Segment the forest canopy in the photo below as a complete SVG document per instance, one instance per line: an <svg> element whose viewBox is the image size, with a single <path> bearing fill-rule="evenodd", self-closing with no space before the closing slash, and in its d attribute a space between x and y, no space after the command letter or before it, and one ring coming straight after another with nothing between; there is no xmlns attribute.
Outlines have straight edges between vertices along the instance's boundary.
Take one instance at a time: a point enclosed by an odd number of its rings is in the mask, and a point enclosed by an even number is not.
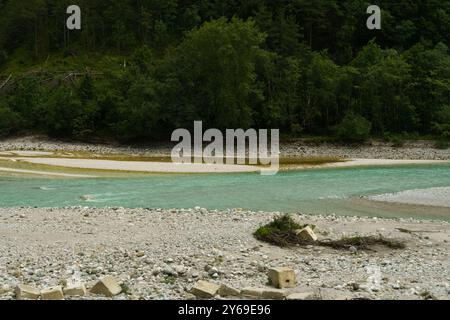
<svg viewBox="0 0 450 320"><path fill-rule="evenodd" d="M334 136L344 140L362 140L370 136L383 137L396 134L432 136L450 140L450 0L381 0L376 3L382 10L382 30L369 30L366 26L368 1L352 0L76 0L82 11L82 30L68 30L65 26L67 16L66 9L74 1L58 0L0 0L0 136L29 132L45 133L55 137L83 139L95 137L132 141L166 139L176 127L190 128L195 120L203 120L205 128L280 128L283 134L291 136L312 135Z"/></svg>

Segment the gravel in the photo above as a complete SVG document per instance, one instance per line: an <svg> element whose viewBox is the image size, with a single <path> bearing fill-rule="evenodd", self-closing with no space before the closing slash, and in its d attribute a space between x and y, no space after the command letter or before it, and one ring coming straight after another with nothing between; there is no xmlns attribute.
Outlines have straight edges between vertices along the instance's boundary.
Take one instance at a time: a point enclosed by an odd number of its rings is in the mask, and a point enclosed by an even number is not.
<svg viewBox="0 0 450 320"><path fill-rule="evenodd" d="M411 141L407 142L401 147L395 147L390 143L379 141L373 141L363 145L353 146L325 143L312 143L302 139L286 143L282 143L280 148L281 156L322 157L356 158L361 159L428 160L450 160L450 148L444 150L434 148L434 141ZM18 150L55 152L59 151L64 152L85 152L103 154L128 154L146 156L170 156L172 148L172 144L155 144L148 146L132 146L83 143L73 142L64 142L57 140L53 140L40 136L30 136L28 137L13 138L0 141L0 152L5 151Z"/></svg>
<svg viewBox="0 0 450 320"><path fill-rule="evenodd" d="M118 279L126 291L112 299L184 299L193 298L188 292L196 282L201 279L238 288L267 286L267 270L272 267L293 267L297 274L298 286L293 292L314 292L327 299L349 298L354 299L449 299L450 269L449 253L450 223L438 221L419 221L411 219L380 219L352 217L293 215L300 223L315 223L319 239L335 239L352 235L382 235L404 241L408 247L402 251L376 247L374 251L347 250L341 251L315 246L287 248L279 248L257 241L251 234L257 227L270 221L278 213L244 211L240 209L209 211L203 208L181 210L106 208L71 207L67 208L28 208L0 209L0 299L14 299L12 289L18 284L29 284L41 289L70 281L84 282L89 289L101 276L110 275ZM83 299L111 299L90 295ZM407 234L403 229L414 231Z"/></svg>
<svg viewBox="0 0 450 320"><path fill-rule="evenodd" d="M420 189L401 191L401 192L385 194L367 197L368 199L377 201L399 203L403 203L421 205L446 207L450 208L450 187L443 187L439 188Z"/></svg>

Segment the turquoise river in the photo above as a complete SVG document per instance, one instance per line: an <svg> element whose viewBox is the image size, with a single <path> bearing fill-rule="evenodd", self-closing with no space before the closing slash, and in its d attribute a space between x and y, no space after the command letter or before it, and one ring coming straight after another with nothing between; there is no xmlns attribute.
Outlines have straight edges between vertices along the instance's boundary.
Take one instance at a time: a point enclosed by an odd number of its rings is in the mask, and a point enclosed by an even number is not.
<svg viewBox="0 0 450 320"><path fill-rule="evenodd" d="M243 208L258 211L300 212L316 214L345 214L371 216L409 216L450 220L450 209L402 205L391 205L363 200L364 196L396 192L406 190L450 186L450 165L412 165L407 166L346 168L336 169L317 169L283 172L273 176L262 176L258 174L211 174L189 175L155 175L142 177L124 178L58 179L0 176L0 207L54 207L77 206L107 207L180 208L204 207L210 209Z"/></svg>

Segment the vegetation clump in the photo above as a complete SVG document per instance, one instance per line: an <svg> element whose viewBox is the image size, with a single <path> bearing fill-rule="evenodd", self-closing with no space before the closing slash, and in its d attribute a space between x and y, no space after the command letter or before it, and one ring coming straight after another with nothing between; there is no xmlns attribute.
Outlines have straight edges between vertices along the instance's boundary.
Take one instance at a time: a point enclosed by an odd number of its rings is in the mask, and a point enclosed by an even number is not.
<svg viewBox="0 0 450 320"><path fill-rule="evenodd" d="M290 215L283 215L275 217L273 221L268 224L257 229L254 235L258 240L266 242L277 245L283 247L292 245L297 244L302 240L296 235L295 230L302 229L309 225L301 225L295 222ZM313 229L315 229L315 226L311 225L309 226Z"/></svg>
<svg viewBox="0 0 450 320"><path fill-rule="evenodd" d="M440 139L435 142L435 148L438 149L445 150L449 148L450 148L450 140Z"/></svg>
<svg viewBox="0 0 450 320"><path fill-rule="evenodd" d="M354 247L360 250L370 250L374 246L384 246L388 248L395 249L403 249L406 247L404 243L397 240L392 239L388 239L380 235L381 236L365 236L345 237L341 239L337 240L327 240L321 241L319 245L324 246L330 247L334 249L349 249L350 247Z"/></svg>
<svg viewBox="0 0 450 320"><path fill-rule="evenodd" d="M328 247L338 250L347 250L353 247L359 250L370 250L375 246L383 246L392 249L403 249L406 247L404 243L400 241L386 238L382 236L362 236L346 237L336 240L329 239L314 241L303 239L295 232L308 226L315 230L316 226L311 224L301 225L294 221L290 215L283 215L281 216L276 216L272 222L257 229L254 233L256 239L281 247L303 246L310 245Z"/></svg>

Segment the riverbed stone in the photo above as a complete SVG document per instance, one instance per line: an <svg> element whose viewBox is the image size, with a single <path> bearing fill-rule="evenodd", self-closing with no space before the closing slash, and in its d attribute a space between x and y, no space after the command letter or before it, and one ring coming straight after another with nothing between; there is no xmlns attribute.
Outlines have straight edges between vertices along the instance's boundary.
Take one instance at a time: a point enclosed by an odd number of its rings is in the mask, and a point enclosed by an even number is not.
<svg viewBox="0 0 450 320"><path fill-rule="evenodd" d="M246 287L241 290L241 291L242 296L249 297L258 298L262 298L264 289L260 288L248 287Z"/></svg>
<svg viewBox="0 0 450 320"><path fill-rule="evenodd" d="M200 298L212 298L216 295L217 295L220 288L220 285L202 280L199 280L194 286L191 290L190 293L191 293Z"/></svg>
<svg viewBox="0 0 450 320"><path fill-rule="evenodd" d="M218 294L223 297L234 296L238 296L242 293L241 292L240 290L230 286L223 284L222 284L219 289Z"/></svg>
<svg viewBox="0 0 450 320"><path fill-rule="evenodd" d="M108 297L112 297L121 293L122 289L118 282L114 277L110 276L106 276L97 281L97 283L92 287L93 288L89 291L94 294L103 295Z"/></svg>
<svg viewBox="0 0 450 320"><path fill-rule="evenodd" d="M319 291L320 299L323 300L351 300L353 299L353 295L347 292L340 290L333 289L329 288L321 288Z"/></svg>
<svg viewBox="0 0 450 320"><path fill-rule="evenodd" d="M280 300L285 298L289 294L284 290L280 289L268 288L263 288L247 287L242 289L242 296L255 298L262 299L267 299Z"/></svg>
<svg viewBox="0 0 450 320"><path fill-rule="evenodd" d="M289 300L313 300L314 298L314 292L299 292L295 293L292 293L288 295L286 299Z"/></svg>
<svg viewBox="0 0 450 320"><path fill-rule="evenodd" d="M63 300L64 298L63 290L61 286L54 286L56 287L51 287L43 289L41 292L42 301L43 300Z"/></svg>
<svg viewBox="0 0 450 320"><path fill-rule="evenodd" d="M66 296L85 296L86 294L86 289L84 284L82 283L78 283L76 284L70 284L62 290Z"/></svg>
<svg viewBox="0 0 450 320"><path fill-rule="evenodd" d="M302 240L309 241L317 241L318 239L318 238L311 227L310 226L306 226L305 228L297 230L295 232L299 238L300 237Z"/></svg>
<svg viewBox="0 0 450 320"><path fill-rule="evenodd" d="M268 273L269 281L273 287L280 288L280 289L285 288L290 288L295 287L296 283L296 276L294 270L290 268L284 267L277 267L275 268L271 268Z"/></svg>
<svg viewBox="0 0 450 320"><path fill-rule="evenodd" d="M36 288L28 285L20 284L16 286L15 291L16 298L20 300L23 299L30 299L34 300L39 299L40 295L40 291Z"/></svg>
<svg viewBox="0 0 450 320"><path fill-rule="evenodd" d="M11 288L7 285L2 285L4 286L0 286L0 295L3 295L10 292L11 290Z"/></svg>
<svg viewBox="0 0 450 320"><path fill-rule="evenodd" d="M270 288L266 289L263 289L262 294L262 298L268 299L279 300L285 299L288 295L287 291L286 291L282 289L275 289Z"/></svg>

